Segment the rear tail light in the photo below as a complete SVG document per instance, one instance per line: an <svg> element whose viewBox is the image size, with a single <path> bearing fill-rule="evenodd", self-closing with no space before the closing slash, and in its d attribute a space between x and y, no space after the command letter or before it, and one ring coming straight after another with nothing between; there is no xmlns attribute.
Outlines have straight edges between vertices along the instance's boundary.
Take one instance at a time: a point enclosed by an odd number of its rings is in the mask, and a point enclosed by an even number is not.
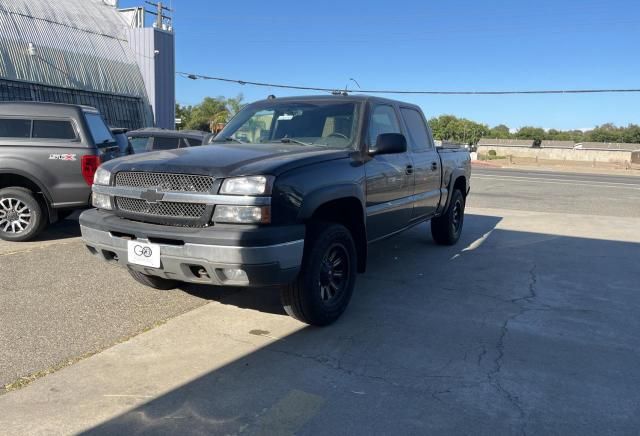
<svg viewBox="0 0 640 436"><path fill-rule="evenodd" d="M81 166L82 174L86 182L90 186L92 186L95 172L101 163L100 156L87 155L81 157Z"/></svg>

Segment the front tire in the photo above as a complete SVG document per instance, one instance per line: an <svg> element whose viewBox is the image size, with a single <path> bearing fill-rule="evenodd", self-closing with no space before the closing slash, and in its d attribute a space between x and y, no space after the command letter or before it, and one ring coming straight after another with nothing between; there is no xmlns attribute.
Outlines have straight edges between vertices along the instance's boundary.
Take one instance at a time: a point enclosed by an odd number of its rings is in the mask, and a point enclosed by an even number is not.
<svg viewBox="0 0 640 436"><path fill-rule="evenodd" d="M345 310L349 303L354 289L357 271L357 257L355 245L352 235L346 227L338 224L322 224L314 227L308 240L308 247L305 252L300 273L294 282L283 287L281 291L281 300L284 308L288 315L304 323L317 326L326 326L337 320Z"/></svg>
<svg viewBox="0 0 640 436"><path fill-rule="evenodd" d="M453 245L457 243L461 235L464 222L465 198L460 190L456 189L453 193L450 203L446 211L440 216L431 220L431 230L432 236L435 242L440 245Z"/></svg>
<svg viewBox="0 0 640 436"><path fill-rule="evenodd" d="M35 196L33 192L25 188L17 187L0 189L0 239L15 242L22 242L32 240L46 227L47 219L44 213L45 209Z"/></svg>
<svg viewBox="0 0 640 436"><path fill-rule="evenodd" d="M129 274L139 283L145 286L150 287L154 289L161 290L172 290L178 287L179 283L178 281L155 276L148 275L128 268Z"/></svg>

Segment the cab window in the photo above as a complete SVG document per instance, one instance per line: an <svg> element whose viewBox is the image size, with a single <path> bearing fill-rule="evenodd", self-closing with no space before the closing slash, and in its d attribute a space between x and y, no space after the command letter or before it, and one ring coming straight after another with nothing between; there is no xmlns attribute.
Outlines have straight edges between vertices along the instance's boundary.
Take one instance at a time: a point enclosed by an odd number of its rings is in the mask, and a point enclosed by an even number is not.
<svg viewBox="0 0 640 436"><path fill-rule="evenodd" d="M399 123L394 108L389 105L378 105L373 109L369 125L369 141L370 145L374 145L379 135L386 133L401 133Z"/></svg>
<svg viewBox="0 0 640 436"><path fill-rule="evenodd" d="M423 117L417 110L408 108L401 108L401 113L407 127L412 151L420 151L429 149L433 147L430 137L427 130L427 126Z"/></svg>

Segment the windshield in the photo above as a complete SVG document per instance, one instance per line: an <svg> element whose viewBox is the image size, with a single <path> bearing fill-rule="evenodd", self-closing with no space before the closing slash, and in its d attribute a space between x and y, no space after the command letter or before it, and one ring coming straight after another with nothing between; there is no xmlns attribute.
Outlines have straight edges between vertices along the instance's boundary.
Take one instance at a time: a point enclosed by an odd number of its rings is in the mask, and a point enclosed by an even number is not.
<svg viewBox="0 0 640 436"><path fill-rule="evenodd" d="M280 142L293 143L303 145L324 146L334 148L353 148L356 136L359 104L351 102L342 103L330 102L275 102L270 104L251 105L242 110L216 137L213 142L229 142L254 144Z"/></svg>

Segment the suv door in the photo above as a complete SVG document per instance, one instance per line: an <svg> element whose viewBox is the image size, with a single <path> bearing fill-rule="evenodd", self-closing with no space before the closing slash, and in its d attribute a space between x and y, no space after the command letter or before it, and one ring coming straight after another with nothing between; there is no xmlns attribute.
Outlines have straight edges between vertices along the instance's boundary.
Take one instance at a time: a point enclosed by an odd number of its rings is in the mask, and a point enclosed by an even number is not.
<svg viewBox="0 0 640 436"><path fill-rule="evenodd" d="M367 199L367 234L370 241L384 237L407 226L411 218L412 210L413 181L412 164L409 154L405 152L397 154L375 155L365 163ZM371 107L368 126L367 145L367 151L375 143L378 135L385 133L402 133L398 116L395 107L389 104L376 104Z"/></svg>
<svg viewBox="0 0 640 436"><path fill-rule="evenodd" d="M434 215L439 205L441 192L441 177L440 158L428 129L426 121L421 111L410 107L401 107L400 112L406 128L409 153L413 162L415 179L414 188L414 206L411 220L415 220Z"/></svg>

